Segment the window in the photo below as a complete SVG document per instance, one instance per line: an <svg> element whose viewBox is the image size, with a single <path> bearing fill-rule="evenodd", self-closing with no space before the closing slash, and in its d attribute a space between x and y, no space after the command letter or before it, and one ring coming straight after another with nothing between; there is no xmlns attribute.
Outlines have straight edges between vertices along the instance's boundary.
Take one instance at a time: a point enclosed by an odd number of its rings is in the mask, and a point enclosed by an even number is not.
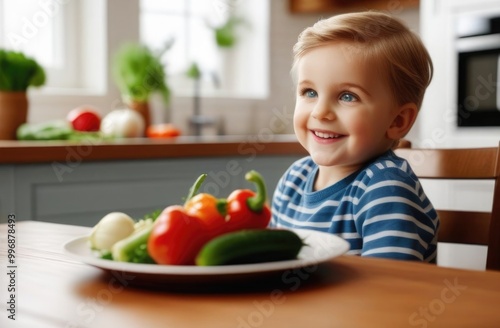
<svg viewBox="0 0 500 328"><path fill-rule="evenodd" d="M83 89L88 92L100 93L105 92L105 37L103 31L105 31L105 8L98 0L77 1L73 0L30 0L16 1L0 0L0 47L13 50L20 51L36 59L44 68L47 74L47 81L44 91L49 93L55 90L81 93Z"/></svg>
<svg viewBox="0 0 500 328"><path fill-rule="evenodd" d="M162 60L167 67L168 83L176 96L193 96L193 81L185 75L188 69L195 62L202 72L201 91L202 96L227 97L266 98L268 93L269 23L269 0L216 0L212 1L200 0L170 1L140 0L140 39L154 51L161 51L169 41L173 41L171 48L164 53ZM231 16L242 20L236 25L237 42L231 47L218 47L213 29L224 24Z"/></svg>
<svg viewBox="0 0 500 328"><path fill-rule="evenodd" d="M29 120L33 122L59 118L72 108L84 104L90 104L105 112L120 105L121 95L110 73L111 59L124 42L144 42L154 50L159 50L169 38L175 38L175 43L162 59L167 64L168 84L173 90L174 97L193 97L193 80L185 77L185 72L190 63L196 61L203 71L201 94L205 97L233 97L261 99L267 97L269 81L268 73L269 51L269 0L191 0L175 1L141 0L113 1L93 0L0 0L0 47L22 51L38 60L47 71L47 82L44 87L31 89L31 96ZM238 26L238 42L229 49L220 49L214 44L213 31L206 22L214 26L224 21L230 15L243 17L246 23Z"/></svg>

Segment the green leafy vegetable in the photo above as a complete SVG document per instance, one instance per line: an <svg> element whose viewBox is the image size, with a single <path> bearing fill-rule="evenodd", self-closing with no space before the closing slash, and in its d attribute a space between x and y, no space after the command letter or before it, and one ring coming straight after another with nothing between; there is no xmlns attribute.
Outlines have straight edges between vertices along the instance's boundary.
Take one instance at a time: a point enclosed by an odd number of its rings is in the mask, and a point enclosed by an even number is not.
<svg viewBox="0 0 500 328"><path fill-rule="evenodd" d="M113 260L111 251L105 250L107 251L98 252L100 258L102 259L109 260Z"/></svg>
<svg viewBox="0 0 500 328"><path fill-rule="evenodd" d="M42 86L46 80L45 71L34 59L26 56L23 53L9 50L0 49L0 91L26 91L30 85L35 87Z"/></svg>
<svg viewBox="0 0 500 328"><path fill-rule="evenodd" d="M73 133L73 129L68 122L61 120L56 120L39 123L26 123L21 125L17 130L17 140L65 140Z"/></svg>
<svg viewBox="0 0 500 328"><path fill-rule="evenodd" d="M154 221L156 221L156 220L163 210L161 209L157 209L153 211L147 214L146 214L141 218L140 218L138 223L145 220L150 219Z"/></svg>
<svg viewBox="0 0 500 328"><path fill-rule="evenodd" d="M61 120L54 120L50 121L35 123L23 123L17 130L17 140L61 140L84 141L98 141L107 139L111 139L106 137L100 132L87 132L75 131L68 122Z"/></svg>

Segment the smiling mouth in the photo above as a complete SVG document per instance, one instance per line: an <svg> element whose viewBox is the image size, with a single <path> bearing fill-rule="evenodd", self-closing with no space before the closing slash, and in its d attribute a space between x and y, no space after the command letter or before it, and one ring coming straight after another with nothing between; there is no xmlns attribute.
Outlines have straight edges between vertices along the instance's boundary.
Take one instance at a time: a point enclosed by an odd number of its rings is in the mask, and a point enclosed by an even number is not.
<svg viewBox="0 0 500 328"><path fill-rule="evenodd" d="M343 137L343 135L331 133L321 132L317 131L313 131L314 135L320 138L325 139L336 139L342 137Z"/></svg>

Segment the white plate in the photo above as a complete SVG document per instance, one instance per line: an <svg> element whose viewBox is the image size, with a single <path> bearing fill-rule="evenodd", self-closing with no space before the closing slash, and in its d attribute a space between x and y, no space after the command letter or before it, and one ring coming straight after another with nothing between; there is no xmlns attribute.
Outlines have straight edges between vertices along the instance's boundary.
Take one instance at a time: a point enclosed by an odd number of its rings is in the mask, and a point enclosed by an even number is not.
<svg viewBox="0 0 500 328"><path fill-rule="evenodd" d="M137 276L148 277L163 281L195 281L215 279L219 280L240 275L244 276L283 271L316 265L346 253L349 249L349 243L342 239L332 234L310 230L291 229L301 237L306 245L302 247L297 259L293 260L251 264L212 266L194 266L139 264L100 259L93 254L87 242L88 236L79 237L68 242L64 245L65 252L78 261L109 271L116 271L128 273Z"/></svg>

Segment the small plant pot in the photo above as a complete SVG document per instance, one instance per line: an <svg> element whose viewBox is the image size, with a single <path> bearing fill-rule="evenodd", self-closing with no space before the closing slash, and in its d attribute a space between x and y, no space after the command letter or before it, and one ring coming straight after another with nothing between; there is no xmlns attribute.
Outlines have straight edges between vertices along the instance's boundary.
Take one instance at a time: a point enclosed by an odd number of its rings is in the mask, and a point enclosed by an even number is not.
<svg viewBox="0 0 500 328"><path fill-rule="evenodd" d="M8 92L0 91L0 140L16 140L16 132L19 126L27 121L28 103L27 92Z"/></svg>

